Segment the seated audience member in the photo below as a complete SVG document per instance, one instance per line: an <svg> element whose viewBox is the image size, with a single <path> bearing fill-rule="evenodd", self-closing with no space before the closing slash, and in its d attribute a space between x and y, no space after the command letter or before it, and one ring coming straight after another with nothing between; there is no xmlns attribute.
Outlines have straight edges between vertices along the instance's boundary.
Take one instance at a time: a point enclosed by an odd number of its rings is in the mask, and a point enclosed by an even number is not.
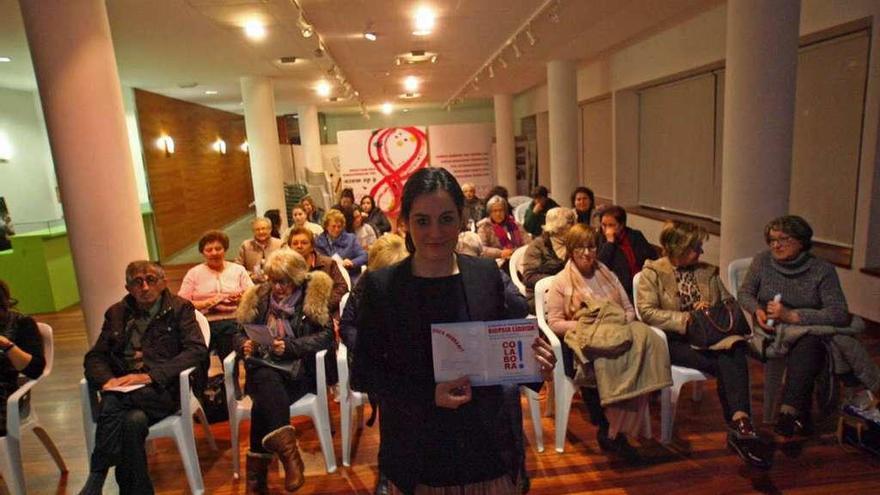
<svg viewBox="0 0 880 495"><path fill-rule="evenodd" d="M738 292L738 299L744 309L755 314L754 322L774 339L766 352L773 357L785 357L787 379L783 384L780 412L775 428L776 433L786 437L811 434L812 426L810 415L814 382L823 370L828 370L828 347L833 358L830 369L840 376L848 389L849 400L859 407L867 410L877 405L872 395L880 392L880 371L865 348L854 336L864 328L861 319L850 319L845 297L834 266L810 253L813 231L807 222L799 216L787 215L772 220L764 227L764 235L769 248L755 256ZM857 387L867 387L855 398L853 393ZM780 300L774 300L775 295L782 295Z"/></svg>
<svg viewBox="0 0 880 495"><path fill-rule="evenodd" d="M345 232L346 221L342 211L332 209L326 213L324 221L324 232L316 238L315 248L318 253L330 257L337 255L342 259L343 267L348 270L353 285L360 273L361 267L367 262L367 254L359 244L355 235L349 232Z"/></svg>
<svg viewBox="0 0 880 495"><path fill-rule="evenodd" d="M463 221L466 227L472 231L476 231L476 224L486 216L486 208L482 200L476 196L475 186L471 183L462 183L462 190L464 194L465 200L463 212Z"/></svg>
<svg viewBox="0 0 880 495"><path fill-rule="evenodd" d="M322 271L330 277L333 283L329 304L330 315L336 315L339 309L339 305L343 295L349 291L348 286L337 263L329 257L316 253L314 247L315 239L310 230L302 228L295 228L290 233L287 246L295 251L303 257L310 271Z"/></svg>
<svg viewBox="0 0 880 495"><path fill-rule="evenodd" d="M591 347L585 347L575 351L589 359L595 383L580 389L592 421L598 427L597 440L603 451L615 452L628 459L634 459L637 455L626 439L627 435L636 436L642 431L648 405L649 393L672 385L669 356L662 338L641 322L635 322L635 311L623 287L613 273L596 258L597 233L588 225L578 224L567 231L565 236L564 269L554 278L546 297L547 321L552 330L565 341L564 352L565 370L571 378L575 377L571 342L585 341L588 335ZM548 213L548 226L555 208Z"/></svg>
<svg viewBox="0 0 880 495"><path fill-rule="evenodd" d="M158 264L148 261L134 261L125 270L125 285L128 295L107 310L101 332L96 342L84 359L85 376L91 387L101 391L93 451L90 462L90 473L80 495L100 495L109 467L116 466L115 474L120 494L143 494L154 493L148 471L145 444L149 426L179 410L179 373L190 367L197 366L207 358L207 349L191 303L167 290L164 272ZM144 385L126 393L113 389L133 385Z"/></svg>
<svg viewBox="0 0 880 495"><path fill-rule="evenodd" d="M9 238L15 234L12 220L8 213L6 213L0 217L0 251L8 250L12 248L11 242Z"/></svg>
<svg viewBox="0 0 880 495"><path fill-rule="evenodd" d="M490 189L485 198L491 198L495 196L501 196L505 201L509 200L509 194L507 189L503 186L498 185ZM489 211L486 211L485 215L488 215Z"/></svg>
<svg viewBox="0 0 880 495"><path fill-rule="evenodd" d="M546 277L554 275L562 270L565 265L566 257L565 237L569 230L576 222L576 216L574 210L566 207L558 207L552 209L548 212L542 235L532 240L525 251L521 264L522 280L526 288L526 296L528 301L530 313L534 314L535 309L534 294L534 288L538 281Z"/></svg>
<svg viewBox="0 0 880 495"><path fill-rule="evenodd" d="M528 243L530 238L523 228L518 224L510 213L507 201L499 196L493 196L487 202L487 208L489 212L489 217L481 220L477 226L477 231L483 245L482 256L499 260L506 264L515 249Z"/></svg>
<svg viewBox="0 0 880 495"><path fill-rule="evenodd" d="M323 223L324 210L317 207L313 199L309 196L305 196L300 200L300 204L303 208L306 214L308 221L320 225Z"/></svg>
<svg viewBox="0 0 880 495"><path fill-rule="evenodd" d="M526 231L533 236L537 236L541 235L543 225L544 225L547 211L551 209L559 206L553 199L549 198L549 194L547 188L539 185L534 188L531 195L532 200L526 209L523 225Z"/></svg>
<svg viewBox="0 0 880 495"><path fill-rule="evenodd" d="M579 186L572 192L571 199L572 206L575 210L577 217L577 223L581 223L587 225L595 227L595 222L593 214L595 210L595 197L593 191L589 188L583 186Z"/></svg>
<svg viewBox="0 0 880 495"><path fill-rule="evenodd" d="M627 213L622 207L614 205L603 209L600 213L600 231L598 253L598 259L615 273L622 284L629 298L632 299L632 281L634 276L641 271L646 260L653 260L657 258L657 253L640 231L632 229L626 226Z"/></svg>
<svg viewBox="0 0 880 495"><path fill-rule="evenodd" d="M242 242L237 256L235 262L243 266L248 271L251 278L254 282L261 282L265 280L262 268L266 260L270 254L282 246L281 240L271 236L272 224L270 220L262 217L258 217L252 221L251 225L254 235L252 239L248 239Z"/></svg>
<svg viewBox="0 0 880 495"><path fill-rule="evenodd" d="M352 233L354 233L359 243L366 252L375 241L378 237L378 234L370 224L365 222L366 215L358 205L355 205L351 208L352 212Z"/></svg>
<svg viewBox="0 0 880 495"><path fill-rule="evenodd" d="M368 263L366 272L373 272L401 261L409 255L403 238L395 234L381 236L369 249ZM352 358L357 334L356 324L358 303L362 290L363 284L359 281L352 290L341 318L340 325L340 334L343 342L348 348L349 362Z"/></svg>
<svg viewBox="0 0 880 495"><path fill-rule="evenodd" d="M280 210L276 209L270 209L265 212L264 218L268 219L271 223L271 227L270 236L276 239L281 239L280 229L282 225Z"/></svg>
<svg viewBox="0 0 880 495"><path fill-rule="evenodd" d="M353 206L355 200L353 190L350 188L345 188L341 190L338 203L337 203L330 208L335 209L342 211Z"/></svg>
<svg viewBox="0 0 880 495"><path fill-rule="evenodd" d="M30 317L13 310L18 301L12 298L9 286L4 281L0 279L0 349L6 357L0 360L0 436L6 436L6 412L7 398L19 388L19 372L31 379L37 379L43 372L45 365L42 341L36 322Z"/></svg>
<svg viewBox="0 0 880 495"><path fill-rule="evenodd" d="M718 268L699 261L703 244L708 238L706 231L695 225L685 222L674 221L666 223L659 236L665 256L657 260L646 260L638 286L638 312L645 323L659 328L667 333L671 364L696 369L716 377L718 397L728 429L727 442L747 463L767 468L771 461L763 450L751 421L749 374L746 358L747 345L743 337L736 335L725 338L707 350L695 350L685 337L692 310L706 309L730 297L720 280Z"/></svg>
<svg viewBox="0 0 880 495"><path fill-rule="evenodd" d="M297 443L295 430L290 424L290 405L306 394L316 392L315 354L322 350L331 350L334 343L333 325L328 310L332 282L326 274L320 271L310 272L303 257L291 249L273 252L266 265L267 281L250 288L244 295L235 316L241 325L264 325L274 340L270 346L260 344L250 339L244 327L239 331L236 346L237 350L244 358L247 371L245 389L253 401L249 450L247 454L246 479L248 493L268 494L267 475L273 454L277 455L285 472L284 486L287 491L294 491L304 484L304 466ZM329 351L324 363L334 363L333 353Z"/></svg>
<svg viewBox="0 0 880 495"><path fill-rule="evenodd" d="M205 262L192 267L185 275L178 292L179 296L192 302L195 308L204 314L210 323L211 331L210 350L214 350L222 361L233 348L233 338L237 330L234 314L242 293L254 284L244 266L224 260L229 244L229 238L224 232L215 230L205 233L199 241L199 249Z"/></svg>
<svg viewBox="0 0 880 495"><path fill-rule="evenodd" d="M320 235L324 231L321 225L308 221L303 205L295 205L291 210L291 215L293 219L293 225L281 236L282 245L287 245L287 240L290 236L290 232L295 228L305 228L312 232L316 236Z"/></svg>
<svg viewBox="0 0 880 495"><path fill-rule="evenodd" d="M385 214L376 203L372 195L364 195L361 199L360 206L362 211L366 216L365 222L373 227L379 237L380 236L391 231L391 224Z"/></svg>

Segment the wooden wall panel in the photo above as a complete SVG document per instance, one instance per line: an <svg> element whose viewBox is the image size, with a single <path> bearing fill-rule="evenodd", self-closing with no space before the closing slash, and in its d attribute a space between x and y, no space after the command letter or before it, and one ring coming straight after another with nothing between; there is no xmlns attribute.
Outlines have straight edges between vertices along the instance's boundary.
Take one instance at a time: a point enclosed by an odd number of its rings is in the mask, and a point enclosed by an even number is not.
<svg viewBox="0 0 880 495"><path fill-rule="evenodd" d="M248 213L248 205L254 200L249 158L239 147L246 137L244 120L242 116L136 89L135 94L138 118L151 201L154 211L160 258L164 259L198 240L205 230L221 227ZM169 156L154 143L162 133L172 137L175 144L175 153ZM227 142L227 153L223 156L211 147L218 137Z"/></svg>

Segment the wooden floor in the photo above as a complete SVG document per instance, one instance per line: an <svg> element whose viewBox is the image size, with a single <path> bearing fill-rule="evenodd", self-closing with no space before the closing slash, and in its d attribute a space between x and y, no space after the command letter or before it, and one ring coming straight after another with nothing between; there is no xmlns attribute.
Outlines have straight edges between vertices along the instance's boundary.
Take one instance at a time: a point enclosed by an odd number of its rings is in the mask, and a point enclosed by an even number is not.
<svg viewBox="0 0 880 495"><path fill-rule="evenodd" d="M776 493L857 494L880 493L880 459L838 446L831 430L807 441L778 444L774 468L768 472L745 468L737 456L727 450L714 384L708 384L702 402L694 403L686 386L677 410L675 442L668 449L653 441L643 442L641 450L645 459L640 465L631 465L602 455L595 440L595 429L586 422L581 401L575 397L564 454L553 451L553 418L542 418L546 451L538 454L533 447L533 430L526 410L527 464L534 494L605 493L643 493L653 495L675 493ZM82 358L87 346L83 320L78 307L37 317L55 328L56 369L34 392L34 406L47 430L57 443L70 471L63 477L32 434L22 441L26 476L30 494L76 494L81 487L88 470L76 384L82 375ZM339 467L335 473L327 474L314 428L308 420L295 420L306 465L307 482L297 493L312 494L370 494L377 478L377 453L379 438L377 428L365 428L355 439L352 468L341 466L338 404L331 403L335 450ZM244 481L233 481L228 423L212 426L220 451L211 451L200 428L196 429L197 446L208 494L245 494ZM150 459L150 471L158 494L183 494L189 491L174 442L162 439ZM752 363L752 396L754 411L761 411L762 377L759 365ZM867 342L875 359L880 357L880 332L872 331ZM186 267L169 269L170 286L175 291L184 272ZM272 493L284 493L277 471L271 471ZM244 422L240 450L244 459L249 425ZM654 433L659 435L659 407L652 405ZM111 475L104 493L118 493ZM769 439L775 440L768 427L760 428Z"/></svg>

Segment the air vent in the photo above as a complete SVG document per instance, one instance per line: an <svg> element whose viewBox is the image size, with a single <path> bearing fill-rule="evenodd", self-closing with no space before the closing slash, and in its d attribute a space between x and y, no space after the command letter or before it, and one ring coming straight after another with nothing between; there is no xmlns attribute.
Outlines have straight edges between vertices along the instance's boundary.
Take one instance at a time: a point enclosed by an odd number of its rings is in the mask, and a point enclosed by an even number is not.
<svg viewBox="0 0 880 495"><path fill-rule="evenodd" d="M292 64L296 62L297 61L297 57L293 56L284 56L279 59L280 64Z"/></svg>

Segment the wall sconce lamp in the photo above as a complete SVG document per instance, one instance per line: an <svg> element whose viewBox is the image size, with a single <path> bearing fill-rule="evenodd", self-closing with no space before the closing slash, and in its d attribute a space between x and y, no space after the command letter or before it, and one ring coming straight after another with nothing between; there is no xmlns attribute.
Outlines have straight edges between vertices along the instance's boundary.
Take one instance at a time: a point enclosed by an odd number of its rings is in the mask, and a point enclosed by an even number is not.
<svg viewBox="0 0 880 495"><path fill-rule="evenodd" d="M223 139L219 138L212 145L213 149L222 155L225 155L227 150L226 143Z"/></svg>
<svg viewBox="0 0 880 495"><path fill-rule="evenodd" d="M245 153L248 154L249 152L249 146L247 141L244 141L240 146L240 150Z"/></svg>
<svg viewBox="0 0 880 495"><path fill-rule="evenodd" d="M164 151L167 157L175 153L175 144L173 139L169 136L164 134L158 138L156 142L156 146L161 150L165 150Z"/></svg>

